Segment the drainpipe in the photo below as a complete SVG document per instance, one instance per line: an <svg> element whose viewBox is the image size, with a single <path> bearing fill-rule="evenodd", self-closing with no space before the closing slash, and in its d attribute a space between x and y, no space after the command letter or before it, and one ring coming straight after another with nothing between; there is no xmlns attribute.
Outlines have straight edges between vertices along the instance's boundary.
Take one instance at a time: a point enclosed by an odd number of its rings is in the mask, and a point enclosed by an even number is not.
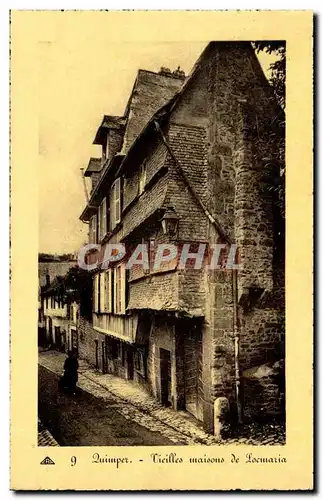
<svg viewBox="0 0 323 500"><path fill-rule="evenodd" d="M238 285L237 270L232 270L233 305L233 319L234 341L235 378L238 422L241 424L243 422L242 411L240 385L241 387L240 372L239 352L240 350L240 330L238 308ZM191 184L187 176L180 163L176 157L161 128L158 122L154 120L155 127L160 135L163 142L181 174L186 184L194 198L202 209L204 213L220 235L228 244L232 243L229 236L216 219L208 210Z"/></svg>
<svg viewBox="0 0 323 500"><path fill-rule="evenodd" d="M240 358L240 331L238 307L238 283L237 270L232 269L232 274L233 300L233 318L234 340L234 350L235 372L235 381L236 395L237 409L238 423L241 424L243 423L242 407L241 402L241 394L240 363L239 356Z"/></svg>

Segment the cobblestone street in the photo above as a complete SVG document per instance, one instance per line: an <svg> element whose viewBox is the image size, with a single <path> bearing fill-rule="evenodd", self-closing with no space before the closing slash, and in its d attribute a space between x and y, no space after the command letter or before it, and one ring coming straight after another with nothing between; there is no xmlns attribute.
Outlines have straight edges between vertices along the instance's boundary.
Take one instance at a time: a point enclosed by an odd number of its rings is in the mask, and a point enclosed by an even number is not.
<svg viewBox="0 0 323 500"><path fill-rule="evenodd" d="M138 426L144 431L151 433L149 440L156 438L156 444L161 444L160 439L165 439L165 444L214 445L242 444L259 445L284 444L284 433L281 425L258 425L246 426L236 435L219 442L213 436L206 433L199 422L191 417L187 412L176 412L170 408L166 408L157 403L149 394L136 384L108 374L103 374L97 371L87 364L84 360L80 360L78 388L97 399L99 405L103 402L108 403L107 408L114 408L119 416L129 422L133 426ZM48 371L60 376L66 355L55 351L45 351L39 353L39 364ZM143 442L133 444L155 444Z"/></svg>

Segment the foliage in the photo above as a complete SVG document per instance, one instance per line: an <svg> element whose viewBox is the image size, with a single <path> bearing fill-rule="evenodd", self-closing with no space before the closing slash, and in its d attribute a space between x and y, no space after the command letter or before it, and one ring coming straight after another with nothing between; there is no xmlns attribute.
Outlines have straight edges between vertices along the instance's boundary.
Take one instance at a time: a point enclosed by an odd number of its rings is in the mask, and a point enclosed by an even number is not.
<svg viewBox="0 0 323 500"><path fill-rule="evenodd" d="M273 88L276 97L278 102L283 109L285 108L286 65L286 41L257 41L253 43L257 53L263 51L267 53L276 55L277 59L269 66L270 73L269 82Z"/></svg>
<svg viewBox="0 0 323 500"><path fill-rule="evenodd" d="M276 55L276 59L269 67L270 74L269 78L269 82L272 87L278 103L284 111L285 107L286 97L286 41L275 40L277 41L254 41L254 46L256 53L263 52ZM273 149L277 151L276 164L276 171L275 184L269 189L274 191L276 203L274 205L274 211L277 212L275 219L280 221L279 224L278 235L284 236L285 202L285 135L284 131L281 139L277 145L277 141ZM285 126L285 119L283 111L281 116L277 117L277 124L279 129L284 130Z"/></svg>
<svg viewBox="0 0 323 500"><path fill-rule="evenodd" d="M38 254L38 262L54 262L52 261L59 262L64 262L71 261L75 260L75 256L73 254L67 253L63 254L59 254L43 253L42 252Z"/></svg>
<svg viewBox="0 0 323 500"><path fill-rule="evenodd" d="M80 303L80 315L89 319L91 319L92 313L92 276L90 272L84 270L77 266L76 266L69 269L64 279L65 289L68 294L76 301Z"/></svg>

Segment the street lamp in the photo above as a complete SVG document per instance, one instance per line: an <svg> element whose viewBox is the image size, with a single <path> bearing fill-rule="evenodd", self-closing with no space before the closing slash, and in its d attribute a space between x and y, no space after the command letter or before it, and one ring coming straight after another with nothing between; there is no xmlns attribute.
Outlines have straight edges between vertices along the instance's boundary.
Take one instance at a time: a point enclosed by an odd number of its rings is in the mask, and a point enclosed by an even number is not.
<svg viewBox="0 0 323 500"><path fill-rule="evenodd" d="M161 220L162 227L164 235L174 236L176 233L178 226L179 218L175 211L172 207L168 207L165 212Z"/></svg>

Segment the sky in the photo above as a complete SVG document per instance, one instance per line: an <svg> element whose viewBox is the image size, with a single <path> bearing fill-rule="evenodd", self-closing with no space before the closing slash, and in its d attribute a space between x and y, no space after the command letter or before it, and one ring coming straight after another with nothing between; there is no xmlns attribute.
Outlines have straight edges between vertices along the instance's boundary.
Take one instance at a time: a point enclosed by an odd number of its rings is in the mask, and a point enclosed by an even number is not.
<svg viewBox="0 0 323 500"><path fill-rule="evenodd" d="M86 203L83 183L80 169L86 167L91 156L100 156L100 147L92 144L97 129L101 122L103 114L123 115L126 104L139 68L158 71L162 65L174 70L180 65L187 75L208 42L170 42L166 43L128 42L111 42L106 31L90 23L82 23L82 29L75 29L75 20L67 16L62 18L49 32L45 30L38 44L38 110L39 152L38 158L39 186L39 252L58 253L76 252L87 240L88 226L80 221L79 217ZM260 60L265 72L273 58L269 56L262 53Z"/></svg>

